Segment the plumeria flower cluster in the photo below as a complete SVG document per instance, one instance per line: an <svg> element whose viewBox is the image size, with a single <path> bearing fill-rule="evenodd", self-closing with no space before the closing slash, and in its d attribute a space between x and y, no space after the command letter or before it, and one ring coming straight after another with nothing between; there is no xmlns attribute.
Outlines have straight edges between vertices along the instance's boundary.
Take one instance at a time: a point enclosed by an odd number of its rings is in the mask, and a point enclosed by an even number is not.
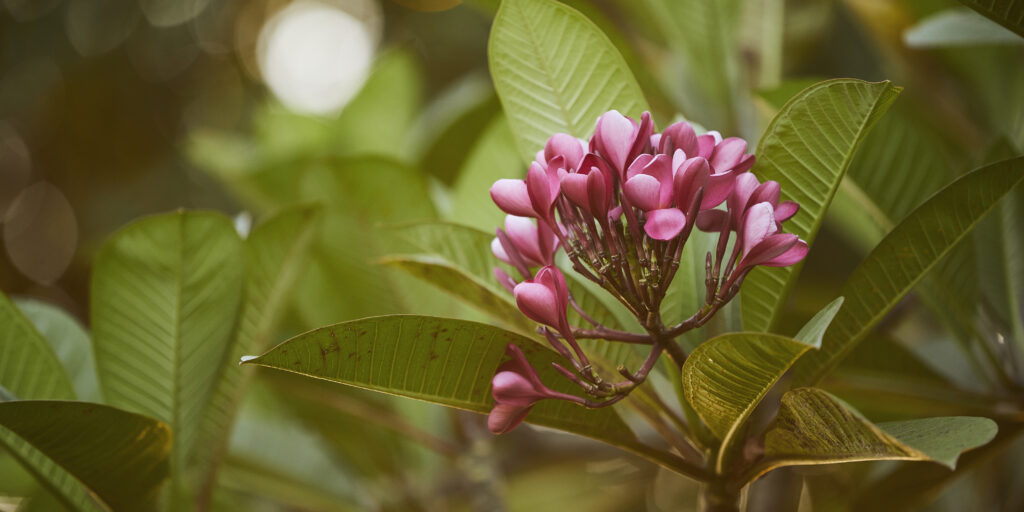
<svg viewBox="0 0 1024 512"><path fill-rule="evenodd" d="M685 357L674 338L705 323L737 294L744 277L756 266L788 266L803 260L809 247L795 235L782 232L782 224L798 212L798 204L780 201L780 185L772 180L762 183L749 171L755 162L743 138L723 138L716 131L698 135L690 124L678 121L657 134L648 112L637 122L613 110L599 117L594 134L588 142L566 134L552 135L529 168L525 179L501 179L490 188L491 198L507 215L503 229L498 228L491 248L496 257L516 270L518 278L496 267L495 278L513 294L520 312L541 325L540 331L568 364L554 364L555 369L581 388L590 399L556 392L544 386L537 373L514 344L507 347L511 361L500 367L491 384L496 404L489 417L489 428L498 434L518 426L536 402L545 399L571 400L587 407L605 407L622 399L644 380L664 351L680 364ZM658 311L680 264L681 254L694 228L719 235L716 250L706 255L705 304L688 319L675 326L663 325ZM637 318L647 333L633 333L609 329L597 323L575 302L555 261L556 252L563 249L574 271L606 289ZM635 373L620 366L621 381L609 382L595 370L577 340L587 338L652 345L649 356ZM567 315L570 306L592 327L585 329L570 325Z"/></svg>

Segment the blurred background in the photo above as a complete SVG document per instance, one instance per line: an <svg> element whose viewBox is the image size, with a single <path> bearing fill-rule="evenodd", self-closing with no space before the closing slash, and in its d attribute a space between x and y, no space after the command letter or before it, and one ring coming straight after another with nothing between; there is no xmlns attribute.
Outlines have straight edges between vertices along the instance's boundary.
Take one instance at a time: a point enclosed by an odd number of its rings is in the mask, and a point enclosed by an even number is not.
<svg viewBox="0 0 1024 512"><path fill-rule="evenodd" d="M378 225L436 217L491 230L503 219L485 192L494 180L524 173L487 72L487 40L496 0L0 0L0 288L9 295L41 299L66 309L88 326L90 267L98 248L113 231L138 217L179 208L219 210L234 217L240 232L270 211L311 200L327 204L327 214L278 339L315 327L376 314L411 312L482 319L435 289L377 264L377 258L404 248ZM951 0L725 0L720 3L664 0L569 0L607 34L635 73L661 127L679 116L753 143L786 99L814 81L838 76L891 81L906 88L889 114L876 126L849 169L851 186L841 192L803 273L786 325L795 327L835 296L847 274L887 230L921 200L964 171L1024 151L1024 39ZM676 510L694 503L695 488L685 480L620 452L562 434L524 427L498 439L487 433L480 417L262 370L248 396L215 492L216 508L227 510ZM1003 224L987 227L946 262L925 297L912 296L831 382L831 388L879 420L962 411L956 404L937 409L913 397L884 395L894 387L874 377L880 368L926 375L929 392L1003 397L1020 389L1000 380L987 355L1000 353L985 328L1019 321L1022 312L999 307L988 295L1021 293L1004 275L988 272L984 240L1001 239L1005 222L1023 228L1010 211ZM914 505L934 510L1024 510L1024 447L1012 437L979 462L924 488ZM761 509L824 510L899 464L854 464L814 470L804 486L797 471L780 472L765 489ZM0 494L30 493L31 479L10 469ZM343 169L349 178L326 177L324 169ZM1021 237L1008 250L1024 259Z"/></svg>

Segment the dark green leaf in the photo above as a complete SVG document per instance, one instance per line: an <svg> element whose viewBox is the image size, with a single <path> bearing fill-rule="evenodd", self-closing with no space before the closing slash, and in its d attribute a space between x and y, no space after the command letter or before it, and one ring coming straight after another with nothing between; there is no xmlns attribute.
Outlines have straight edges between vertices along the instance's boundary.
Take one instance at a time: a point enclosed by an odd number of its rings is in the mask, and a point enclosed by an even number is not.
<svg viewBox="0 0 1024 512"><path fill-rule="evenodd" d="M996 22L1011 30L1022 37L1024 37L1024 1L1020 0L961 0L961 2Z"/></svg>
<svg viewBox="0 0 1024 512"><path fill-rule="evenodd" d="M871 83L848 79L837 79L819 83L805 90L790 100L774 118L761 139L756 152L757 160L753 171L761 181L772 180L780 182L783 200L797 201L801 209L786 225L786 230L812 244L826 211L858 146L872 126L884 113L901 90L887 82ZM799 266L778 268L757 268L745 279L742 295L743 326L745 330L768 331L774 327L790 290L795 283Z"/></svg>
<svg viewBox="0 0 1024 512"><path fill-rule="evenodd" d="M17 401L0 404L0 444L12 454L71 510L141 510L155 499L159 487L168 474L168 457L171 450L171 432L167 425L149 418L102 405L79 402L49 401Z"/></svg>
<svg viewBox="0 0 1024 512"><path fill-rule="evenodd" d="M846 306L840 310L819 351L807 355L795 366L798 383L807 384L816 382L838 363L933 266L956 245L999 200L1005 194L1024 179L1024 158L1016 158L981 168L966 175L942 190L905 218L867 257L848 280L841 294L846 300Z"/></svg>

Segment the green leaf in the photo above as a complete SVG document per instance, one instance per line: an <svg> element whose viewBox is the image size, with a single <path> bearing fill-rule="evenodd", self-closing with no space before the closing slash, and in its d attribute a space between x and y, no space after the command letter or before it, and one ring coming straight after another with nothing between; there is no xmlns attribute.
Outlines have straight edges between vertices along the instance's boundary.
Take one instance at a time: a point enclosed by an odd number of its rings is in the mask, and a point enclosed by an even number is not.
<svg viewBox="0 0 1024 512"><path fill-rule="evenodd" d="M197 438L202 417L230 345L242 297L244 264L242 244L229 219L215 212L179 212L145 218L122 228L100 249L94 268L91 294L92 304L92 323L99 378L106 401L112 405L151 416L167 423L175 433L172 465L175 480L187 465L188 457Z"/></svg>
<svg viewBox="0 0 1024 512"><path fill-rule="evenodd" d="M290 371L354 386L483 413L489 412L493 403L490 393L490 381L503 358L506 345L512 342L520 347L537 370L545 384L554 389L571 392L575 386L550 367L550 362L559 361L555 353L520 335L487 325L467 321L408 315L395 315L358 320L321 328L292 338L258 357L244 362ZM632 434L611 409L589 410L565 401L545 401L538 404L528 418L531 422L601 439L632 441Z"/></svg>
<svg viewBox="0 0 1024 512"><path fill-rule="evenodd" d="M0 444L12 454L70 509L78 511L141 510L155 499L159 487L168 474L168 458L171 448L171 432L167 425L147 417L98 404L58 401L18 401L0 403Z"/></svg>
<svg viewBox="0 0 1024 512"><path fill-rule="evenodd" d="M34 325L39 332L51 345L72 383L76 395L81 401L100 402L101 397L91 342L89 334L75 317L59 307L43 301L31 299L16 299L15 303L21 311Z"/></svg>
<svg viewBox="0 0 1024 512"><path fill-rule="evenodd" d="M824 334L844 302L844 297L838 297L817 313L812 319L808 321L793 338L815 348L820 348Z"/></svg>
<svg viewBox="0 0 1024 512"><path fill-rule="evenodd" d="M937 48L996 44L1017 45L1024 45L1024 38L973 11L966 9L958 8L945 10L925 18L906 31L903 35L906 45L911 48Z"/></svg>
<svg viewBox="0 0 1024 512"><path fill-rule="evenodd" d="M4 294L0 292L0 387L11 395L24 399L75 399L75 393L70 379L53 348L32 324Z"/></svg>
<svg viewBox="0 0 1024 512"><path fill-rule="evenodd" d="M736 97L740 75L738 44L741 4L739 0L718 0L710 2L701 0L645 0L653 20L673 51L673 57L679 59L683 69L679 73L684 93L678 95L678 100L688 116L714 129L736 131Z"/></svg>
<svg viewBox="0 0 1024 512"><path fill-rule="evenodd" d="M1020 0L961 0L961 2L971 8L992 20L1011 30L1022 37L1024 37L1024 1Z"/></svg>
<svg viewBox="0 0 1024 512"><path fill-rule="evenodd" d="M779 414L765 438L765 458L756 469L758 475L780 466L823 464L876 460L915 460L936 462L953 469L961 453L988 443L996 435L997 427L993 420L976 417L946 417L873 424L824 391L814 388L798 388L790 391L783 396Z"/></svg>
<svg viewBox="0 0 1024 512"><path fill-rule="evenodd" d="M525 317L510 299L511 295L505 290L496 290L495 286L482 282L475 276L463 271L461 267L455 266L437 257L426 255L409 255L384 257L380 263L400 270L434 285L450 293L460 300L483 312L516 331L528 335L534 331L536 324Z"/></svg>
<svg viewBox="0 0 1024 512"><path fill-rule="evenodd" d="M761 181L774 180L781 184L782 200L796 201L801 209L786 225L786 230L812 244L825 213L858 146L872 126L884 113L901 90L887 82L871 83L848 79L836 79L815 84L791 99L771 122L756 149L757 161L753 170ZM745 279L741 298L744 330L769 331L775 326L790 290L796 282L798 266L781 268L757 268Z"/></svg>
<svg viewBox="0 0 1024 512"><path fill-rule="evenodd" d="M969 173L946 187L911 213L874 249L849 278L841 294L846 300L846 306L840 310L819 351L804 357L795 367L797 382L811 384L819 380L844 357L927 272L965 236L998 201L1024 179L1024 156L987 166Z"/></svg>
<svg viewBox="0 0 1024 512"><path fill-rule="evenodd" d="M265 366L371 390L425 401L481 413L488 413L493 404L490 392L490 382L504 355L506 345L513 343L519 346L547 386L555 390L570 393L579 389L550 366L561 360L554 352L523 336L488 325L460 320L408 315L394 315L357 320L317 329L290 339L258 357L245 359L244 363ZM674 456L654 450L640 443L613 408L589 410L567 401L546 400L537 404L527 418L529 422L586 436L632 451L678 471Z"/></svg>
<svg viewBox="0 0 1024 512"><path fill-rule="evenodd" d="M255 227L244 243L245 267L245 289L239 321L233 339L219 366L221 372L203 417L193 455L207 473L206 478L211 478L227 446L228 437L242 397L246 391L251 372L236 363L243 355L264 350L273 338L278 321L285 308L291 288L303 266L322 210L316 207L300 206L281 211Z"/></svg>
<svg viewBox="0 0 1024 512"><path fill-rule="evenodd" d="M686 399L716 437L722 441L716 463L716 470L720 473L724 471L739 434L748 418L760 401L801 355L815 347L796 340L777 335L757 333L733 333L720 336L701 344L687 358L682 370L683 388Z"/></svg>
<svg viewBox="0 0 1024 512"><path fill-rule="evenodd" d="M495 87L517 142L520 156L528 163L552 134L563 132L579 137L589 136L598 117L614 108L625 115L636 116L648 108L642 92L623 58L605 35L589 20L577 11L552 0L504 0L495 18L489 42L489 64Z"/></svg>

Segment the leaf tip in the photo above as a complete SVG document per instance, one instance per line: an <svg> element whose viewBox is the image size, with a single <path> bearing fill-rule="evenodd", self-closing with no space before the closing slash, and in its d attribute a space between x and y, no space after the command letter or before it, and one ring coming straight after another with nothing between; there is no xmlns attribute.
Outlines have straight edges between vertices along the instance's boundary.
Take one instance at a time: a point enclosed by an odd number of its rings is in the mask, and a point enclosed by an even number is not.
<svg viewBox="0 0 1024 512"><path fill-rule="evenodd" d="M240 366L253 361L259 358L259 356L253 355L245 355L240 358L239 364Z"/></svg>

